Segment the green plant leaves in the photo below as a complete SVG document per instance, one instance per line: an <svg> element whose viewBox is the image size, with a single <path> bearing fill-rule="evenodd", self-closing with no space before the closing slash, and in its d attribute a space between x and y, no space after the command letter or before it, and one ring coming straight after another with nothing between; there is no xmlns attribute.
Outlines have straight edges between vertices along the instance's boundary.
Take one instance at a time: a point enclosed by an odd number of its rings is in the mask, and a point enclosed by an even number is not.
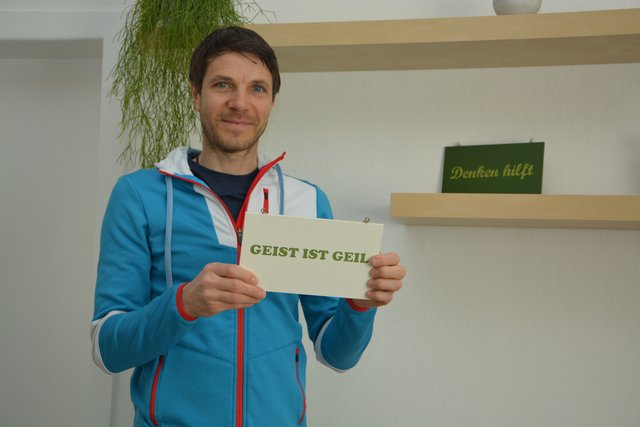
<svg viewBox="0 0 640 427"><path fill-rule="evenodd" d="M120 162L128 165L149 168L176 147L188 145L191 138L198 130L197 115L192 106L188 76L189 63L192 51L206 35L218 28L233 25L246 24L245 14L252 14L252 19L264 13L255 2L234 0L139 0L128 9L125 26L118 34L121 45L118 59L111 73L113 80L110 96L120 100L122 113L119 140L124 146L119 158Z"/></svg>

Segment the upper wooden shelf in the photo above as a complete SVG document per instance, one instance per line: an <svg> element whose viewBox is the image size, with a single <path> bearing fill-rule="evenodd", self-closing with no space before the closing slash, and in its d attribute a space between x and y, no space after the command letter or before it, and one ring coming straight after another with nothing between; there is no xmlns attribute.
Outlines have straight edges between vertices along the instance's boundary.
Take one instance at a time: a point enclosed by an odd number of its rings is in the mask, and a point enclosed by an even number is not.
<svg viewBox="0 0 640 427"><path fill-rule="evenodd" d="M447 193L391 193L391 216L405 223L415 225L485 226L504 227L578 228L627 229L640 229L640 196L586 195L487 194Z"/></svg>
<svg viewBox="0 0 640 427"><path fill-rule="evenodd" d="M257 24L248 26L259 33L274 47L282 72L351 71L504 67L599 64L640 62L640 8L632 9L580 12L449 18L400 20L306 23L274 24Z"/></svg>

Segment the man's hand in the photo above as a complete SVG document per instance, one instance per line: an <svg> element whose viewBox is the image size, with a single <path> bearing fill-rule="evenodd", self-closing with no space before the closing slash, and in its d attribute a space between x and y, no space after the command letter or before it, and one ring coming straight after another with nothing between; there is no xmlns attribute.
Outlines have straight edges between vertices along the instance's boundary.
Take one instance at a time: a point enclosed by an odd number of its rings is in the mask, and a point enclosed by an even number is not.
<svg viewBox="0 0 640 427"><path fill-rule="evenodd" d="M357 299L353 300L354 304L362 308L367 308L383 306L389 304L392 300L395 292L401 289L402 285L402 280L406 274L405 268L399 264L400 260L399 256L394 252L372 256L369 261L371 266L370 273L371 278L367 283L369 289L365 295L372 299Z"/></svg>
<svg viewBox="0 0 640 427"><path fill-rule="evenodd" d="M207 265L194 280L185 285L182 291L182 307L188 315L194 317L209 317L226 310L245 308L253 305L265 298L266 292L261 288L257 286L259 281L255 275L242 267L232 264L212 263Z"/></svg>

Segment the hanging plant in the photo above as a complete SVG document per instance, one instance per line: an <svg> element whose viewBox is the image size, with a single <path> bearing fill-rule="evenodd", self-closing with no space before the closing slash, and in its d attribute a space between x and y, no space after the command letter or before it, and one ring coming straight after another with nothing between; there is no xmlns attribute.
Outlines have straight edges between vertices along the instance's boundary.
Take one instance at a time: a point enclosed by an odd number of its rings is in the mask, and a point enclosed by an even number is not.
<svg viewBox="0 0 640 427"><path fill-rule="evenodd" d="M197 130L197 117L191 102L188 75L191 52L207 34L220 27L245 24L266 13L253 1L233 0L138 0L129 8L124 28L118 34L121 44L119 56L112 72L113 83L110 95L120 100L122 114L118 139L124 146L119 158L120 163L148 168L163 158L174 148L188 144L191 137Z"/></svg>

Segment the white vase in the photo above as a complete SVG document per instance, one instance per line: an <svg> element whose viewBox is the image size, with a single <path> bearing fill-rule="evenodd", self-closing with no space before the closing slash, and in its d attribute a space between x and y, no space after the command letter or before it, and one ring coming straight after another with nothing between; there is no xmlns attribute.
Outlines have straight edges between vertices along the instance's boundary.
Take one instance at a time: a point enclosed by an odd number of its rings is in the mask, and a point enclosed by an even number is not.
<svg viewBox="0 0 640 427"><path fill-rule="evenodd" d="M542 0L493 0L493 7L497 15L520 14L533 13L537 13L541 6Z"/></svg>

